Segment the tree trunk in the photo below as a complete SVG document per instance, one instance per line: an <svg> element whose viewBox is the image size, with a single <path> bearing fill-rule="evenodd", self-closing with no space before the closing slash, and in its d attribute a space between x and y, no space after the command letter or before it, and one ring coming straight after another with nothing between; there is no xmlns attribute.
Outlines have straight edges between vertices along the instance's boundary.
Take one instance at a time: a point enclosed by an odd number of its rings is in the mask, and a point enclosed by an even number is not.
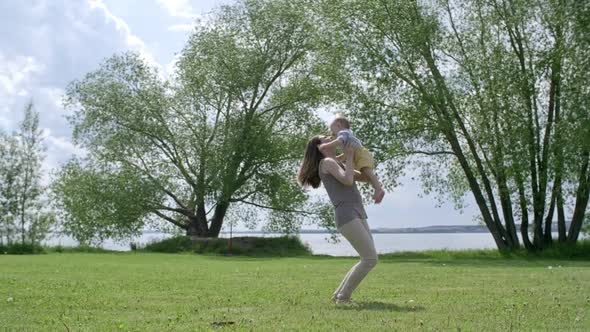
<svg viewBox="0 0 590 332"><path fill-rule="evenodd" d="M562 175L564 159L563 158L563 144L561 141L561 135L560 120L561 122L560 84L557 84L555 88L555 125L554 144L555 172L555 182L557 211L558 223L558 241L563 244L566 240L566 231L564 207L562 188Z"/></svg>
<svg viewBox="0 0 590 332"><path fill-rule="evenodd" d="M561 54L557 62L556 60L553 65L558 67L553 69L551 74L556 73L554 86L552 78L552 85L555 87L553 96L554 96L555 119L553 140L555 164L555 175L554 186L556 196L557 212L557 219L558 241L562 243L566 241L565 213L563 207L563 194L561 188L561 181L563 169L563 143L561 140L561 134L562 128L560 128L561 114ZM557 25L557 41L561 44L563 33L562 25Z"/></svg>
<svg viewBox="0 0 590 332"><path fill-rule="evenodd" d="M206 237L208 233L206 214L205 208L204 206L204 202L199 202L197 208L196 215L188 218L187 235L193 237L193 236L200 237Z"/></svg>
<svg viewBox="0 0 590 332"><path fill-rule="evenodd" d="M218 237L222 226L225 215L230 203L222 201L217 203L215 210L207 236L210 237Z"/></svg>
<svg viewBox="0 0 590 332"><path fill-rule="evenodd" d="M512 203L510 195L510 191L507 184L507 179L504 166L504 153L501 141L500 142L495 144L494 150L496 155L495 159L496 175L497 173L496 179L500 201L504 218L510 246L515 249L520 247L519 240L517 236L514 220ZM501 137L499 126L499 119L496 109L494 112L494 133L496 137Z"/></svg>
<svg viewBox="0 0 590 332"><path fill-rule="evenodd" d="M470 187L483 218L494 239L499 250L505 250L509 249L501 233L493 219L488 208L484 197L480 187L466 159L456 138L451 135L448 136L453 137L449 139L452 148L458 158L461 165L468 180Z"/></svg>
<svg viewBox="0 0 590 332"><path fill-rule="evenodd" d="M542 247L542 220L544 212L544 192L541 193L539 189L539 175L537 171L537 155L539 148L535 136L536 130L534 116L537 110L535 106L534 82L530 82L526 64L525 49L522 36L518 26L510 22L511 17L505 18L505 24L509 37L512 48L519 61L521 82L520 87L520 93L526 106L527 126L526 135L528 146L528 150L529 170L531 178L531 185L533 201L534 246L538 248ZM509 10L505 8L503 15L510 16ZM524 237L523 228L521 225L521 232ZM527 225L528 223L528 212L527 214Z"/></svg>
<svg viewBox="0 0 590 332"><path fill-rule="evenodd" d="M186 235L189 236L194 237L192 236L202 237L206 235L207 234L202 233L200 230L197 219L196 217L188 217L188 219L186 231Z"/></svg>
<svg viewBox="0 0 590 332"><path fill-rule="evenodd" d="M520 230L524 245L527 250L533 250L534 246L531 242L529 238L528 228L529 224L528 215L528 211L524 187L522 180L517 174L516 179L519 195L519 203L521 211L521 226Z"/></svg>
<svg viewBox="0 0 590 332"><path fill-rule="evenodd" d="M447 125L445 134L467 177L470 187L482 214L484 220L494 239L499 250L505 250L510 249L506 240L507 236L506 231L500 222L499 216L489 181L472 139L464 125L454 106L451 94L447 88L443 77L436 65L429 46L426 43L423 47L423 56L428 65L435 82L440 103L433 106L439 110ZM484 185L484 189L490 201L491 213L483 194L483 192L465 157L461 148L452 124L454 118L457 122L468 143L469 149L473 156L477 165L476 169L481 177Z"/></svg>
<svg viewBox="0 0 590 332"><path fill-rule="evenodd" d="M21 229L21 235L22 245L26 244L25 243L25 207L27 202L28 180L28 174L29 176L27 169L25 169L25 173L24 186L22 196L20 213Z"/></svg>
<svg viewBox="0 0 590 332"><path fill-rule="evenodd" d="M552 129L555 126L554 121L554 115L556 111L558 101L558 97L561 75L561 57L559 56L554 58L551 68L551 79L550 86L547 123L546 125L542 149L542 157L540 165L540 189L539 189L543 204L545 204L545 193L548 181L549 157L551 149L551 142L550 138ZM555 183L552 192L551 190L550 206L546 217L542 245L544 247L552 243L552 238L551 227L556 201L556 188ZM559 51L561 43L561 28L558 24L557 31L556 44L555 48Z"/></svg>
<svg viewBox="0 0 590 332"><path fill-rule="evenodd" d="M518 238L516 232L516 228L514 222L512 204L508 187L507 188L506 180L503 174L503 170L502 170L497 180L498 182L500 201L505 221L506 228L510 241L510 246L515 249L520 247Z"/></svg>
<svg viewBox="0 0 590 332"><path fill-rule="evenodd" d="M567 237L567 242L573 244L577 241L581 229L590 195L590 173L588 172L589 160L589 153L587 149L583 155L583 164L580 171L579 182L576 194L576 200L573 214Z"/></svg>
<svg viewBox="0 0 590 332"><path fill-rule="evenodd" d="M544 244L549 246L552 242L552 221L555 209L556 201L556 191L555 186L552 192L552 196L550 202L550 206L545 220L544 235Z"/></svg>
<svg viewBox="0 0 590 332"><path fill-rule="evenodd" d="M557 205L558 227L558 241L561 243L565 243L567 239L566 228L565 216L563 202L563 198L561 190L561 183L559 183L557 201Z"/></svg>

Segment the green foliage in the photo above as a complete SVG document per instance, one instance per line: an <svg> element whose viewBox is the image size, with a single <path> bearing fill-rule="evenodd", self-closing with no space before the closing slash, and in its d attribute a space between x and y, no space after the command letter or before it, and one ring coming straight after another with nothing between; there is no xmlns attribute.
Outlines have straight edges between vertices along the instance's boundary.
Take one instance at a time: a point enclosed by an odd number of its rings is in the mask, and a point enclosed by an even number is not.
<svg viewBox="0 0 590 332"><path fill-rule="evenodd" d="M43 144L42 132L39 128L39 114L33 109L33 103L28 103L24 110L24 116L18 130L11 135L0 133L0 243L12 244L19 240L24 249L28 244L38 244L46 235L55 222L55 215L48 205L46 188L41 185L41 164L44 157L43 153L45 148Z"/></svg>
<svg viewBox="0 0 590 332"><path fill-rule="evenodd" d="M152 242L145 245L142 249L149 252L174 253L188 252L192 250L193 244L189 236L176 236L170 238Z"/></svg>
<svg viewBox="0 0 590 332"><path fill-rule="evenodd" d="M0 255L5 254L13 255L34 254L41 254L46 252L44 248L38 244L30 243L20 243L17 242L9 244L0 244Z"/></svg>
<svg viewBox="0 0 590 332"><path fill-rule="evenodd" d="M542 251L526 251L528 252L520 251L520 257L530 258L549 259L579 260L583 260L587 261L590 260L590 240L586 239L576 241L576 243L555 243Z"/></svg>
<svg viewBox="0 0 590 332"><path fill-rule="evenodd" d="M387 185L393 188L397 178L410 168L420 174L425 192L438 194L444 200L450 198L460 208L466 193L472 191L484 221L501 249L519 247L514 221L533 224L534 243L530 244L526 230L524 244L532 250L543 248L552 230L544 225L545 219L552 220L556 210L565 211L567 204L574 207L571 219L558 212L560 224L573 219L567 238L571 242L578 238L581 213L587 208L590 188L589 149L590 115L587 111L589 75L586 69L590 46L587 36L589 6L581 2L531 1L443 1L351 0L343 1L326 0L315 3L316 22L320 31L321 56L335 74L327 77L343 93L335 94L335 101L347 107L359 135L382 163ZM549 210L551 203L558 207Z"/></svg>
<svg viewBox="0 0 590 332"><path fill-rule="evenodd" d="M280 237L236 237L232 238L231 254L235 255L276 257L274 256L303 256L310 255L311 251L295 236L282 236ZM200 254L214 254L225 255L230 254L229 243L229 238L220 238L214 239L210 238L193 241L188 237L184 236L178 236L147 244L142 250L150 252L175 253L188 252L192 252Z"/></svg>
<svg viewBox="0 0 590 332"><path fill-rule="evenodd" d="M58 206L61 213L61 225L64 233L72 237L82 244L88 245L92 244L97 245L106 239L124 240L140 233L149 212L149 204L158 199L159 193L152 183L140 177L132 170L126 168L115 170L85 167L78 160L70 160L62 169L53 183L54 203Z"/></svg>
<svg viewBox="0 0 590 332"><path fill-rule="evenodd" d="M166 221L192 234L217 237L227 212L245 205L255 206L258 210L271 210L278 224L292 229L298 211L305 205L308 196L297 186L294 175L304 142L313 134L318 132L321 123L313 111L323 97L311 57L313 28L299 1L259 1L244 1L220 8L208 25L197 27L179 57L174 75L165 81L136 54L128 53L111 57L99 69L72 83L67 90L68 103L77 110L71 119L76 140L90 150L89 165L100 164L115 172L122 168L130 170L138 177L150 182L160 195L145 208L152 217Z"/></svg>
<svg viewBox="0 0 590 332"><path fill-rule="evenodd" d="M58 245L56 246L47 246L43 247L44 251L48 253L113 253L116 251L105 249L98 247L94 247L85 245L73 246L66 246Z"/></svg>
<svg viewBox="0 0 590 332"><path fill-rule="evenodd" d="M587 236L590 236L590 213L585 214L584 223L582 228L582 232Z"/></svg>
<svg viewBox="0 0 590 332"><path fill-rule="evenodd" d="M0 132L0 212L0 243L10 243L17 235L16 224L15 222L18 215L18 197L16 193L18 188L20 173L20 159L18 142L14 136L9 136Z"/></svg>

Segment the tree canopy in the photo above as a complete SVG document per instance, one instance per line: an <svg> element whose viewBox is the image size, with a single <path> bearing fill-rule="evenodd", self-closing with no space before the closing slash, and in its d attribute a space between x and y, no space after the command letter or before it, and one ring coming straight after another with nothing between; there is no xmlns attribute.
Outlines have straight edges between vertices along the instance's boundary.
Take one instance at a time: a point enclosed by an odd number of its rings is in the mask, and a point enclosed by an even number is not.
<svg viewBox="0 0 590 332"><path fill-rule="evenodd" d="M590 173L588 166L590 146L588 100L588 20L589 6L581 2L540 0L533 1L503 0L469 2L448 0L431 2L383 0L365 1L326 1L318 5L318 10L337 79L341 83L341 101L349 107L361 135L385 163L390 182L408 166L420 171L426 191L435 190L459 203L466 192L471 192L479 208L483 222L487 225L500 249L519 248L519 231L527 248L539 250L551 242L552 221L557 209L560 241L576 242L588 202ZM566 231L566 209L571 206L571 223ZM529 224L533 224L533 242L529 238Z"/></svg>
<svg viewBox="0 0 590 332"><path fill-rule="evenodd" d="M116 180L113 184L131 196L124 204L142 206L146 211L183 229L190 235L214 237L218 236L228 210L250 206L270 211L270 221L289 229L300 220L301 210L307 201L307 194L296 184L294 176L305 141L312 135L324 129L313 110L322 98L311 55L314 46L312 28L303 7L296 1L243 1L235 5L222 7L208 25L197 27L180 55L173 75L166 79L134 53L115 55L103 63L99 69L72 83L67 90L68 104L76 110L72 119L75 140L90 150L89 165L100 165L101 173L83 172L77 163L63 172L63 183L75 183L76 177L84 175L90 181L107 180L109 173L116 179L126 179L138 187L128 188ZM85 190L73 191L64 201L73 202ZM148 199L136 195L142 186L146 188ZM132 217L141 221L147 216L136 210Z"/></svg>

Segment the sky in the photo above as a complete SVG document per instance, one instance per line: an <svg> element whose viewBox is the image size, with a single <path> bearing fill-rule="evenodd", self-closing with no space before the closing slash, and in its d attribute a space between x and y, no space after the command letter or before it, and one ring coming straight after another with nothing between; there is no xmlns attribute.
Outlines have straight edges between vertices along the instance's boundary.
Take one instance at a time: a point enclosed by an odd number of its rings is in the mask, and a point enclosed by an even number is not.
<svg viewBox="0 0 590 332"><path fill-rule="evenodd" d="M152 65L158 68L163 74L170 73L173 68L175 57L181 50L190 35L193 26L217 6L233 2L229 0L29 0L25 1L0 1L0 130L9 132L15 129L22 118L22 112L26 103L32 100L40 116L40 122L47 150L43 167L46 175L56 169L74 155L83 155L85 150L72 143L72 130L66 118L69 114L62 105L62 98L68 83L96 69L102 61L112 55L130 50L137 51ZM382 204L368 205L366 209L371 227L420 227L432 225L459 225L476 224L477 209L470 196L467 200L468 205L461 214L449 203L436 208L436 198L429 196L421 197L420 182L411 179L411 174L401 180L402 185L387 193Z"/></svg>

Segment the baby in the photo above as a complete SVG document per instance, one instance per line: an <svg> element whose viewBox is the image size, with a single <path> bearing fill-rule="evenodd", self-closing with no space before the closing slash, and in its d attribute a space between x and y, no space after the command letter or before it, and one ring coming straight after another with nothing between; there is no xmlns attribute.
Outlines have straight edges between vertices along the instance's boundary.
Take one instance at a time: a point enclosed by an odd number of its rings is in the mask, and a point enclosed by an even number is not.
<svg viewBox="0 0 590 332"><path fill-rule="evenodd" d="M374 190L373 198L376 203L380 203L383 199L385 193L377 177L374 172L374 161L369 151L364 147L359 139L355 137L351 130L349 121L344 116L337 116L331 124L330 129L334 138L331 142L322 144L319 147L320 151L328 147L336 146L341 148L350 144L354 149L354 157L353 162L354 168L360 172L369 179Z"/></svg>

